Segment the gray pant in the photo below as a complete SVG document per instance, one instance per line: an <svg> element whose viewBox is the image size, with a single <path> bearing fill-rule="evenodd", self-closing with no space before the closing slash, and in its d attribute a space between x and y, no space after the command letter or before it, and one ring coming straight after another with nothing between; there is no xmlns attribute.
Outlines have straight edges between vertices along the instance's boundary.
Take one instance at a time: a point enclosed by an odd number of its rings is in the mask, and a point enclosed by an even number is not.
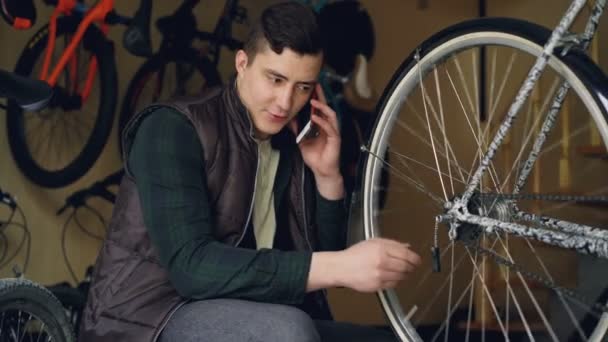
<svg viewBox="0 0 608 342"><path fill-rule="evenodd" d="M302 310L286 305L272 304L232 299L216 299L212 300L196 301L184 305L174 313L160 336L160 342L189 342L193 341L226 342L246 341L251 342L309 342L332 341L372 341L376 342L391 341L398 341L392 333L384 330L354 324L329 321L314 321Z"/></svg>

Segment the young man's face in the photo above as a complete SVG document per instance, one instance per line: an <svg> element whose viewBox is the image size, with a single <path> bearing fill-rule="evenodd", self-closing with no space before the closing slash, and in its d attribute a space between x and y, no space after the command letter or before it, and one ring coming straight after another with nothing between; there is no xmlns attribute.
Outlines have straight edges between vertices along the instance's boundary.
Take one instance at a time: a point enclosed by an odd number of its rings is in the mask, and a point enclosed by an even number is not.
<svg viewBox="0 0 608 342"><path fill-rule="evenodd" d="M267 47L255 54L255 58L251 61L242 49L236 55L237 85L240 97L250 114L257 138L264 139L279 132L301 109L307 103L313 91L322 63L322 54L312 55L300 55L289 49L285 49L279 55Z"/></svg>

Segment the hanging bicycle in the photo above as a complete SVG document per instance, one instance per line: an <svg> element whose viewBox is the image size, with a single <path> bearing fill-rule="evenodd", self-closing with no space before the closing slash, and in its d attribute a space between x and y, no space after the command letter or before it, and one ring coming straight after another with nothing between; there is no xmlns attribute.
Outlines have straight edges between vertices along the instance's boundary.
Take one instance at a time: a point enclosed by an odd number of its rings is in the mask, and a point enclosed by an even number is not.
<svg viewBox="0 0 608 342"><path fill-rule="evenodd" d="M49 22L30 39L18 60L14 71L19 75L35 77L45 81L54 88L54 95L46 109L41 111L24 110L13 101L8 101L7 112L8 141L15 162L24 175L37 184L48 187L61 187L73 182L85 174L93 165L102 151L112 127L117 95L117 75L112 43L106 36L109 25L119 24L132 25L125 33L124 43L126 48L134 54L145 55L150 53L149 38L146 25L149 21L151 0L142 0L135 18L131 19L118 14L113 10L114 0L100 0L90 8L80 0L45 0L46 4L56 6Z"/></svg>

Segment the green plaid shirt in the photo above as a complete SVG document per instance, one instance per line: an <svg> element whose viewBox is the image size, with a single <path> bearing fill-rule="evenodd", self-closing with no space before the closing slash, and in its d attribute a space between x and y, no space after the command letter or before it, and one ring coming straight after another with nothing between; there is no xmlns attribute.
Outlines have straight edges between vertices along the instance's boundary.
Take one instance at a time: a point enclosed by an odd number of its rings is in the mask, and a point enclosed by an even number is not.
<svg viewBox="0 0 608 342"><path fill-rule="evenodd" d="M150 114L142 121L129 154L128 164L137 185L144 219L152 242L157 249L162 263L168 270L172 283L182 296L194 299L221 298L238 298L272 303L297 304L303 302L311 260L312 252L284 251L277 249L257 249L234 247L217 241L213 235L213 217L209 203L202 155L202 147L195 130L186 117L172 109L163 107ZM332 201L324 199L317 193L316 212L320 235L318 244L325 250L336 250L344 248L346 211L342 200ZM289 175L280 164L275 183L286 185L275 187L275 208L280 209ZM281 227L281 222L277 217L277 235Z"/></svg>

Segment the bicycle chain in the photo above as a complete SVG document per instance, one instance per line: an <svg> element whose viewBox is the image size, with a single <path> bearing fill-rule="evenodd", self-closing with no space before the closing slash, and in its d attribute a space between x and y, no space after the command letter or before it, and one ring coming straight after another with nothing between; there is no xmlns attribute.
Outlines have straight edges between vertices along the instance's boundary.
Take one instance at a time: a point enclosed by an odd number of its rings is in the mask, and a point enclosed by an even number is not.
<svg viewBox="0 0 608 342"><path fill-rule="evenodd" d="M570 195L554 194L506 194L484 193L476 194L482 198L488 197L500 199L511 200L538 200L553 201L576 202L586 202L601 203L608 204L608 196L603 195L599 196Z"/></svg>
<svg viewBox="0 0 608 342"><path fill-rule="evenodd" d="M577 300L589 306L595 312L599 314L608 313L608 305L601 303L592 301L576 291L560 286L547 277L527 270L509 260L493 251L479 246L474 245L475 240L471 241L463 241L464 245L470 247L481 255L485 255L492 258L497 264L505 266L532 280L540 283L558 293ZM608 204L608 196L590 196L570 195L548 194L505 194L479 193L480 198L494 198L502 200L534 200L539 199L549 201L583 202L602 203Z"/></svg>

